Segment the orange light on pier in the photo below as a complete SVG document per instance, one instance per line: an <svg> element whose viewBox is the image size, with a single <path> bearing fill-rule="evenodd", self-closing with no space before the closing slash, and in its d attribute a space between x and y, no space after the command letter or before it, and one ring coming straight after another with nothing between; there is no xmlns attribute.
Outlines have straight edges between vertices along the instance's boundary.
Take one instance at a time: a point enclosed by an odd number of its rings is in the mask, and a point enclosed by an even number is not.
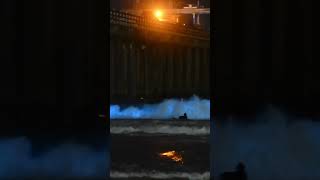
<svg viewBox="0 0 320 180"><path fill-rule="evenodd" d="M157 10L154 12L154 16L158 19L159 19L160 21L163 16L163 12L161 10Z"/></svg>

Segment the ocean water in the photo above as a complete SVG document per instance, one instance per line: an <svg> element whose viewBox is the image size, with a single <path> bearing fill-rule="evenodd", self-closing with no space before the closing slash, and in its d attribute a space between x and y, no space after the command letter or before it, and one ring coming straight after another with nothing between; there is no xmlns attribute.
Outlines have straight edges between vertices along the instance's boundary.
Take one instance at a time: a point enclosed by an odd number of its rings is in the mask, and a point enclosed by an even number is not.
<svg viewBox="0 0 320 180"><path fill-rule="evenodd" d="M156 104L147 104L136 106L122 107L119 105L110 105L111 156L110 176L114 179L200 179L210 179L210 150L209 146L210 124L210 100L202 99L196 96L187 99L168 99ZM174 151L182 160L177 162L169 158L160 156L161 153L171 152ZM185 112L190 120L179 120L179 116L183 115Z"/></svg>
<svg viewBox="0 0 320 180"><path fill-rule="evenodd" d="M49 178L55 177L60 178L64 177L75 178L105 178L107 175L107 171L109 168L109 153L107 147L98 149L88 145L79 144L72 142L65 142L52 147L41 152L34 153L35 149L31 141L25 137L17 137L19 138L1 139L0 142L0 179L15 178L15 179L34 178ZM42 142L46 144L51 142Z"/></svg>
<svg viewBox="0 0 320 180"><path fill-rule="evenodd" d="M295 117L280 111L273 107L267 107L264 112L251 119L240 119L236 117L231 117L214 121L214 127L212 137L212 148L214 152L210 162L214 165L211 170L214 176L219 176L222 172L233 171L237 163L241 161L245 164L249 180L283 180L287 179L294 180L299 180L303 179L307 180L320 179L320 168L319 164L320 160L320 119Z"/></svg>
<svg viewBox="0 0 320 180"><path fill-rule="evenodd" d="M200 121L196 120L183 121L179 120L156 120L152 119L136 120L119 120L111 121L110 129L111 135L111 169L110 173L111 177L115 179L127 178L150 179L148 178L161 179L210 179L210 147L209 143L210 127L210 120L204 120ZM169 152L173 151L181 157L181 161L177 162L169 158L160 156L161 153Z"/></svg>
<svg viewBox="0 0 320 180"><path fill-rule="evenodd" d="M124 149L141 150L142 154L146 155L145 159L149 165L144 171L135 171L142 168L137 163L137 168L132 168L131 171L123 171L123 167L132 166L129 164L122 164L110 163L110 148L106 148L96 149L89 145L79 144L72 142L62 142L49 148L45 149L40 153L35 153L36 149L32 141L26 137L9 138L0 140L0 178L51 177L85 177L89 178L96 177L103 178L107 177L109 169L116 166L115 171L110 172L111 177L144 177L168 179L169 178L178 178L205 179L209 177L209 140L210 128L208 119L210 110L209 101L194 96L186 100L177 99L165 100L159 104L151 105L144 105L140 108L132 107L121 109L116 105L110 106L110 115L113 119L111 122L111 142L112 148L124 148L113 145L123 143L129 146ZM177 164L167 159L159 158L158 154L170 150L174 150L183 156L184 164ZM187 112L189 118L195 118L190 121L173 120L185 112ZM127 152L120 156L127 157L140 157ZM143 147L149 147L149 153L143 153ZM160 166L154 166L150 165L152 161L156 164L161 161ZM133 158L133 162L140 162L141 158L137 159ZM44 138L43 143L51 144L49 139L47 143ZM194 147L200 148L200 151L194 149ZM125 120L120 118L130 118ZM141 146L136 146L139 142ZM172 171L168 171L168 166ZM143 119L148 117L152 119Z"/></svg>

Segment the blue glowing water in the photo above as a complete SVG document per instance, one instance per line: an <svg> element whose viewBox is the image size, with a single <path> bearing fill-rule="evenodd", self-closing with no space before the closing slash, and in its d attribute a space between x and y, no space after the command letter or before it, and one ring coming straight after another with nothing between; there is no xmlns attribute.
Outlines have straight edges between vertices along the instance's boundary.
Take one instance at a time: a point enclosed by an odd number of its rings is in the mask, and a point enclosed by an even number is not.
<svg viewBox="0 0 320 180"><path fill-rule="evenodd" d="M0 179L17 177L21 177L18 179L24 179L24 177L97 177L105 177L109 167L109 157L108 149L102 149L98 151L93 149L88 146L69 143L62 144L49 150L38 156L32 156L32 145L29 140L23 137L12 139L4 139L0 140Z"/></svg>
<svg viewBox="0 0 320 180"><path fill-rule="evenodd" d="M201 99L196 96L194 96L186 100L170 99L165 100L158 104L147 104L142 106L141 108L132 106L128 107L122 110L119 105L110 105L110 119L166 119L177 118L185 113L187 113L189 119L206 119L206 120L210 119L210 100L205 99Z"/></svg>
<svg viewBox="0 0 320 180"><path fill-rule="evenodd" d="M270 108L263 113L258 115L255 119L254 123L240 123L236 117L223 120L223 124L217 124L213 131L211 144L214 151L211 161L214 169L212 172L217 176L223 172L229 171L233 171L237 163L241 161L246 165L248 175L248 179L258 180L283 179L299 180L302 179L320 179L320 165L319 167L320 158L319 154L320 150L320 122L315 119L310 119L293 117L274 108Z"/></svg>

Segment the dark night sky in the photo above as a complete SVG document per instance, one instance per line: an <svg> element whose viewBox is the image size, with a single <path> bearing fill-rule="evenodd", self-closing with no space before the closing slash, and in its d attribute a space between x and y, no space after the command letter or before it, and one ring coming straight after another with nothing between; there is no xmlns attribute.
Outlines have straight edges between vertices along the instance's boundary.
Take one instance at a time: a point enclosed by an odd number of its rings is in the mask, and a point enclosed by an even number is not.
<svg viewBox="0 0 320 180"><path fill-rule="evenodd" d="M39 132L48 133L65 131L70 133L92 131L105 133L104 122L95 121L96 114L106 105L107 96L106 79L107 75L106 64L106 45L105 16L107 9L106 0L70 0L66 1L52 0L39 0L29 1L3 0L0 4L1 19L3 30L0 36L0 53L1 57L0 74L0 107L1 133L21 133L25 132L34 133ZM101 132L96 128L100 126Z"/></svg>
<svg viewBox="0 0 320 180"><path fill-rule="evenodd" d="M273 104L297 113L315 113L319 114L318 105L320 98L319 68L318 51L314 47L316 35L314 28L316 21L314 18L314 7L311 0L304 0L290 1L282 0L274 1L252 0L241 1L231 0L217 0L214 5L215 9L214 24L216 31L214 42L214 47L215 59L211 70L214 71L215 75L211 86L214 90L215 104L215 112L220 113L225 110L242 112L246 108L247 111L253 112L259 105Z"/></svg>

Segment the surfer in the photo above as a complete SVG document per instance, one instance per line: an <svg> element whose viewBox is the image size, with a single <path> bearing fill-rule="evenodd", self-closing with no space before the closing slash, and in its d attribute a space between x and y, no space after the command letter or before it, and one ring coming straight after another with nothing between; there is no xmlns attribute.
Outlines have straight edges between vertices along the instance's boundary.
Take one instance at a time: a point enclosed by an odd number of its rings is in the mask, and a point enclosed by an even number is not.
<svg viewBox="0 0 320 180"><path fill-rule="evenodd" d="M183 116L179 116L179 119L182 120L188 120L187 114L185 112Z"/></svg>
<svg viewBox="0 0 320 180"><path fill-rule="evenodd" d="M236 170L237 171L231 172L225 172L222 174L221 175L221 180L247 180L247 175L245 169L245 165L241 162L237 165Z"/></svg>

